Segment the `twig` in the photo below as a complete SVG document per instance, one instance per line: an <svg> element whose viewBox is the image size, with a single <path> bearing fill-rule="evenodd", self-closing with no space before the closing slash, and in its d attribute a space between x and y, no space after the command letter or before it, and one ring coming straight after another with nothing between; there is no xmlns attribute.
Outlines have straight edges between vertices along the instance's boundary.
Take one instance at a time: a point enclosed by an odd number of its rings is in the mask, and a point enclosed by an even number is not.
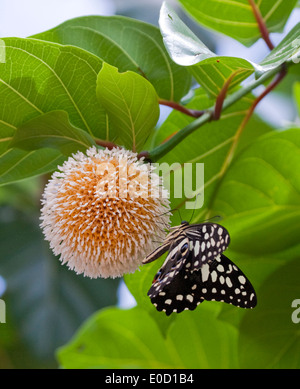
<svg viewBox="0 0 300 389"><path fill-rule="evenodd" d="M274 46L270 39L269 32L264 20L261 14L260 10L257 6L254 0L248 0L249 3L252 9L254 15L256 19L260 32L262 37L271 51L272 50L274 49Z"/></svg>
<svg viewBox="0 0 300 389"><path fill-rule="evenodd" d="M218 95L216 100L215 107L213 115L213 119L218 121L221 115L223 104L227 94L228 89L232 80L238 72L237 70L236 72L232 73L229 78L225 81L223 86Z"/></svg>
<svg viewBox="0 0 300 389"><path fill-rule="evenodd" d="M168 106L185 114L192 117L197 118L201 117L204 113L206 111L200 110L195 110L189 109L175 102L162 99L159 99L159 104L163 105Z"/></svg>
<svg viewBox="0 0 300 389"><path fill-rule="evenodd" d="M120 147L118 146L114 143L109 141L105 141L100 139L95 139L96 144L105 148L108 148L110 150L114 148Z"/></svg>

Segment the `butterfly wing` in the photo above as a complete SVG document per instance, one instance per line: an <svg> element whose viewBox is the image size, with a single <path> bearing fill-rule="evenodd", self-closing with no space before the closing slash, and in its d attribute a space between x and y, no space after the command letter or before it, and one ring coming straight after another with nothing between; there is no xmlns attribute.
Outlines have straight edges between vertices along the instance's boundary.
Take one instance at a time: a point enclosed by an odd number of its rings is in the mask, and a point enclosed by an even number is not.
<svg viewBox="0 0 300 389"><path fill-rule="evenodd" d="M184 236L179 236L171 245L169 252L163 264L155 276L151 287L148 293L150 297L154 297L166 286L171 283L176 276L181 270L184 266L186 260L189 255L189 240Z"/></svg>
<svg viewBox="0 0 300 389"><path fill-rule="evenodd" d="M184 232L189 239L190 243L190 250L193 256L193 260L190 261L191 265L191 270L198 270L206 263L212 262L216 256L226 250L229 245L230 241L230 237L228 231L222 226L218 224L214 223L203 223L201 224L189 225Z"/></svg>
<svg viewBox="0 0 300 389"><path fill-rule="evenodd" d="M165 242L160 246L153 251L153 252L146 256L146 258L141 262L144 264L150 263L157 259L161 256L168 250L169 250L171 243L172 242L169 241Z"/></svg>
<svg viewBox="0 0 300 389"><path fill-rule="evenodd" d="M179 313L185 310L194 310L200 303L204 301L204 298L196 297L194 291L192 287L198 283L198 275L196 271L188 275L185 271L180 271L176 276L172 282L160 289L158 294L153 295L151 292L151 287L148 293L152 303L158 311L164 311L167 316L174 312Z"/></svg>
<svg viewBox="0 0 300 389"><path fill-rule="evenodd" d="M149 290L148 295L158 311L163 311L169 316L173 311L178 313L186 309L191 310L195 309L199 304L205 300L214 301L220 301L244 308L255 308L257 301L254 289L250 282L241 270L223 254L219 254L211 263L204 264L201 269L195 271L191 271L184 266L170 282L159 289L158 293L154 294L150 293L155 284ZM187 264L192 260L190 254L186 261Z"/></svg>
<svg viewBox="0 0 300 389"><path fill-rule="evenodd" d="M207 268L203 268L198 272L198 285L195 294L198 299L203 299L211 301L219 301L234 305L238 307L247 308L254 308L257 303L256 293L252 285L241 269L240 269L228 258L224 255L220 253L215 259Z"/></svg>

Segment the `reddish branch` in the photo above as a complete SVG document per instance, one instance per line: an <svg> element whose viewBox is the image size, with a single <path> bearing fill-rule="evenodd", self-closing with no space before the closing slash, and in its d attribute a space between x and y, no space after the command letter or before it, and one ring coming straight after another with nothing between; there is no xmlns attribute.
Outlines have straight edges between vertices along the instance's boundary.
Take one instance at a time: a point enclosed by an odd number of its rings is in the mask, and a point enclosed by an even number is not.
<svg viewBox="0 0 300 389"><path fill-rule="evenodd" d="M282 70L277 75L275 78L266 88L254 101L249 110L243 122L244 127L252 115L256 107L262 99L274 89L282 80L286 75L287 73L286 68L283 66Z"/></svg>
<svg viewBox="0 0 300 389"><path fill-rule="evenodd" d="M254 0L248 0L249 3L252 9L254 15L258 24L259 29L262 37L271 51L272 50L274 49L274 46L270 39L269 32L266 25L264 20L259 9L256 4Z"/></svg>
<svg viewBox="0 0 300 389"><path fill-rule="evenodd" d="M195 118L198 118L203 115L205 111L201 110L202 111L189 109L175 102L161 99L159 99L159 104L163 105L168 106L185 114L189 116L191 116Z"/></svg>
<svg viewBox="0 0 300 389"><path fill-rule="evenodd" d="M118 147L115 143L108 141L101 140L99 139L95 139L96 144L105 148L108 148L110 150L114 148L119 147L119 145Z"/></svg>

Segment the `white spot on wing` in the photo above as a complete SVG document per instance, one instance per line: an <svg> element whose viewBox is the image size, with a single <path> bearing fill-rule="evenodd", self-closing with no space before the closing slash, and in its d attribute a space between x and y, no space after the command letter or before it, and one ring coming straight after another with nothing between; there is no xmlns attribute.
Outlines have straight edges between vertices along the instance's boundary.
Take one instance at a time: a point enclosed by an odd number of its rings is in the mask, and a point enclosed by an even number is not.
<svg viewBox="0 0 300 389"><path fill-rule="evenodd" d="M194 250L194 254L196 257L199 253L200 249L200 242L197 240L195 244Z"/></svg>
<svg viewBox="0 0 300 389"><path fill-rule="evenodd" d="M203 265L201 269L202 278L202 282L206 282L208 279L210 273L209 264L207 263Z"/></svg>

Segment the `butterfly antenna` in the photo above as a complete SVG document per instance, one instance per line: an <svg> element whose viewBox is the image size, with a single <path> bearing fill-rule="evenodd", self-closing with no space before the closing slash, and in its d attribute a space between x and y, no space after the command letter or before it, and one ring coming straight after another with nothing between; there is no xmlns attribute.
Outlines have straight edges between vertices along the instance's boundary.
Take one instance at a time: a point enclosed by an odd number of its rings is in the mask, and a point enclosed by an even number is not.
<svg viewBox="0 0 300 389"><path fill-rule="evenodd" d="M196 196L194 208L190 219L189 221L189 225L190 223L193 218L195 211L198 197L200 194L199 192Z"/></svg>
<svg viewBox="0 0 300 389"><path fill-rule="evenodd" d="M220 215L216 215L208 219L206 219L202 222L204 222L210 221L214 219L222 220L222 217Z"/></svg>

